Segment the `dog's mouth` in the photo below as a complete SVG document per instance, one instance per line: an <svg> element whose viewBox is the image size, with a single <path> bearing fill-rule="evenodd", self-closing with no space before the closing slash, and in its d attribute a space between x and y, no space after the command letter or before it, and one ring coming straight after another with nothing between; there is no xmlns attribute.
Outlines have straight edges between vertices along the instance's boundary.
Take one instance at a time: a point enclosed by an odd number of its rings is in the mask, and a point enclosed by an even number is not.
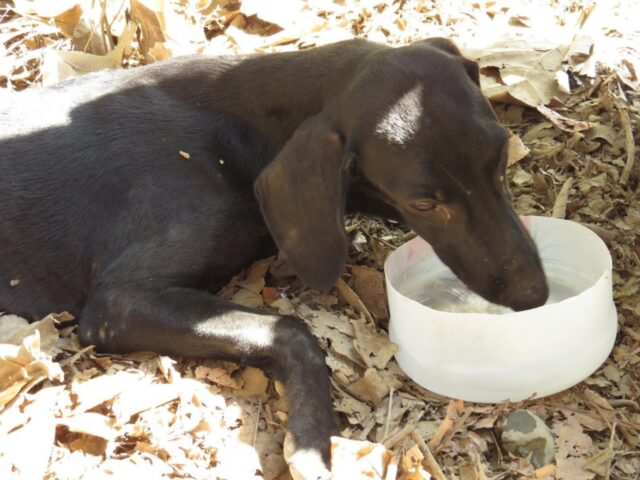
<svg viewBox="0 0 640 480"><path fill-rule="evenodd" d="M478 263L478 268L471 270L461 267L462 263L456 262L447 263L444 255L440 257L467 287L490 302L510 308L515 311L523 311L539 307L545 304L549 295L549 289L547 279L539 262L535 259L529 259L530 254L523 253L523 260L512 266L503 266L498 263L490 267L486 264Z"/></svg>
<svg viewBox="0 0 640 480"><path fill-rule="evenodd" d="M412 222L408 225L431 245L442 262L472 291L492 303L508 307L516 311L521 311L539 307L545 304L549 295L548 283L535 245L526 232L519 228L498 227L494 226L495 231L504 232L487 242L474 241L473 233L453 229L439 235L429 235L430 232L424 232L424 226Z"/></svg>

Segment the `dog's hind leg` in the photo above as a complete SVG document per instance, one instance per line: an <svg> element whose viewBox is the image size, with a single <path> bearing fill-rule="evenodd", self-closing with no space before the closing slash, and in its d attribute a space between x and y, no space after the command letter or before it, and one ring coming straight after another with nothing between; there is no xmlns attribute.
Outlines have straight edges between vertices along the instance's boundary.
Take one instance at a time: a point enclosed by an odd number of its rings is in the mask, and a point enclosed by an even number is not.
<svg viewBox="0 0 640 480"><path fill-rule="evenodd" d="M164 354L201 358L223 358L263 368L271 375L284 383L289 403L289 418L287 427L294 442L293 466L308 479L329 478L330 436L337 432L330 394L329 377L324 354L316 340L300 320L292 316L271 315L243 307L218 298L205 291L177 286L114 284L106 285L102 283L92 292L80 318L80 336L83 344L95 344L99 350L108 352L153 351Z"/></svg>

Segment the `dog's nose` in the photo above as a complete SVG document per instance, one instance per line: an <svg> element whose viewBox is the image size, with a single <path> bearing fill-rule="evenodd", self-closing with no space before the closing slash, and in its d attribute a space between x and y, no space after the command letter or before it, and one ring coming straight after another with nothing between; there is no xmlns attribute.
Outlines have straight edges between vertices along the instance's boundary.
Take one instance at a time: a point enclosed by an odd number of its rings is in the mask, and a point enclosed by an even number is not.
<svg viewBox="0 0 640 480"><path fill-rule="evenodd" d="M549 289L546 280L528 284L529 285L523 289L521 284L516 286L517 290L515 291L503 291L504 304L516 311L524 311L544 305L548 298L549 294Z"/></svg>
<svg viewBox="0 0 640 480"><path fill-rule="evenodd" d="M494 287L496 291L501 292L506 288L507 284L507 283L503 277L494 277L492 280L493 287Z"/></svg>

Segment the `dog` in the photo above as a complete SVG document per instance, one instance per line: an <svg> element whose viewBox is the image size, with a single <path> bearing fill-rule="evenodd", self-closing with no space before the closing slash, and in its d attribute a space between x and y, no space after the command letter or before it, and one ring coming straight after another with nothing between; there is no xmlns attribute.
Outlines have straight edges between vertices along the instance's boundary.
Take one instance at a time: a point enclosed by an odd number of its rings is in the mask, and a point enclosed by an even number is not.
<svg viewBox="0 0 640 480"><path fill-rule="evenodd" d="M285 385L291 409L287 426L296 449L292 459L306 478L329 478L330 436L337 432L324 353L300 319L238 306L211 294L253 261L280 250L301 280L314 289L331 289L340 274L349 249L343 215L356 211L403 222L431 244L439 256L470 288L489 300L519 310L542 306L549 292L536 247L513 210L505 179L508 136L480 89L478 64L462 57L457 47L447 39L433 38L396 48L357 39L304 51L250 56L183 57L134 69L98 72L52 86L8 95L0 107L0 308L33 320L51 312L67 310L79 318L80 340L105 352L153 351L170 355L228 359L262 368Z"/></svg>

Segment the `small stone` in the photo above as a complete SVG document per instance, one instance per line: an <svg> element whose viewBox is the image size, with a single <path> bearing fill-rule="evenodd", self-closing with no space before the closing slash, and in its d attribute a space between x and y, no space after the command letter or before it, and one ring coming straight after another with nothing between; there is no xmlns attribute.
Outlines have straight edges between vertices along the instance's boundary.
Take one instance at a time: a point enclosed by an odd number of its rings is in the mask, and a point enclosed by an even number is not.
<svg viewBox="0 0 640 480"><path fill-rule="evenodd" d="M549 427L536 415L526 410L516 410L507 417L503 423L501 439L504 447L513 454L521 457L529 458L531 463L536 469L549 464L553 461L555 453L555 439Z"/></svg>

